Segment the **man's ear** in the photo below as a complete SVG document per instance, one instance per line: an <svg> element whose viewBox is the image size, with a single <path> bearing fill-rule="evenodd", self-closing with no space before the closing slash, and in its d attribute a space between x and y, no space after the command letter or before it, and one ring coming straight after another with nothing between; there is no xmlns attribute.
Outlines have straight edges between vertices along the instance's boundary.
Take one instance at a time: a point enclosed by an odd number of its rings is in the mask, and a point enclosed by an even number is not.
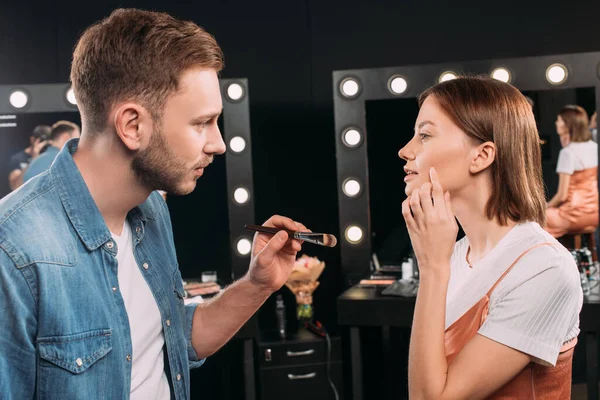
<svg viewBox="0 0 600 400"><path fill-rule="evenodd" d="M132 151L136 151L146 146L149 140L152 129L152 119L150 113L143 107L137 103L129 102L118 106L114 112L114 122L115 130L118 136L127 148Z"/></svg>
<svg viewBox="0 0 600 400"><path fill-rule="evenodd" d="M474 174L478 173L484 170L490 166L494 162L495 158L496 151L495 144L491 142L485 142L477 146L474 150L474 156L470 164L469 168L471 173Z"/></svg>

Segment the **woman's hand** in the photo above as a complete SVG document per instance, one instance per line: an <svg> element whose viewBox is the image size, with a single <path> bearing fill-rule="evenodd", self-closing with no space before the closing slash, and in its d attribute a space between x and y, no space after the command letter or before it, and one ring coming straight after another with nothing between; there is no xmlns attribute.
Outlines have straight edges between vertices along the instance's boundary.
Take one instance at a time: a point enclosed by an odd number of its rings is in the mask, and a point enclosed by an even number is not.
<svg viewBox="0 0 600 400"><path fill-rule="evenodd" d="M415 189L410 197L405 200L402 205L402 212L404 216L413 247L421 272L432 271L448 273L450 271L437 271L441 268L447 269L455 245L458 227L451 205L449 192L444 193L435 170L432 166L430 170L431 183L424 183L420 189Z"/></svg>

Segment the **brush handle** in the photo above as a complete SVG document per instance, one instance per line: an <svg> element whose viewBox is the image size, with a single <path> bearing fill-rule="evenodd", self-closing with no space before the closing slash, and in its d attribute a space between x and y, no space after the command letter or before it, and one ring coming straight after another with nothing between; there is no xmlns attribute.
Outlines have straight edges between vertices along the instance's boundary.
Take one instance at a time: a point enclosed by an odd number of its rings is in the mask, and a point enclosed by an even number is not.
<svg viewBox="0 0 600 400"><path fill-rule="evenodd" d="M253 225L249 224L251 225L245 225L245 228L249 230L265 233L273 234L273 235L278 233L278 232L282 230L287 232L289 236L293 236L294 232L286 229L282 229L257 225Z"/></svg>

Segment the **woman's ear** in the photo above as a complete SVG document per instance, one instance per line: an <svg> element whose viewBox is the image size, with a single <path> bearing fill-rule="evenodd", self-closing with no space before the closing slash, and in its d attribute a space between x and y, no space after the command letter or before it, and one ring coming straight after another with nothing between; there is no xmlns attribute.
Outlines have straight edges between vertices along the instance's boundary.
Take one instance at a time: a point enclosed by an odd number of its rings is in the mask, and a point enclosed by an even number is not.
<svg viewBox="0 0 600 400"><path fill-rule="evenodd" d="M470 167L470 172L474 174L478 173L486 169L492 164L495 159L495 155L496 151L495 144L491 142L485 142L478 146L474 150L474 156L471 162Z"/></svg>

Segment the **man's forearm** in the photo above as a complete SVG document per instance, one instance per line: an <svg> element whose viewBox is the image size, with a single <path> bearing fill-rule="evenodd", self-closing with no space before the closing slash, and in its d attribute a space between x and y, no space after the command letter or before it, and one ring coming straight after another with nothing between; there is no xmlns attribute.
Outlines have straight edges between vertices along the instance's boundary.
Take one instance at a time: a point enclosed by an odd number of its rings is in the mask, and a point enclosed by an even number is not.
<svg viewBox="0 0 600 400"><path fill-rule="evenodd" d="M11 190L15 190L23 184L23 175L24 171L22 170L14 170L16 171L12 171L9 175L9 186Z"/></svg>
<svg viewBox="0 0 600 400"><path fill-rule="evenodd" d="M194 312L192 327L192 345L199 358L204 358L213 354L231 339L235 334L266 300L272 292L261 288L250 282L251 281L245 276L232 284L216 297L208 302L199 305Z"/></svg>

